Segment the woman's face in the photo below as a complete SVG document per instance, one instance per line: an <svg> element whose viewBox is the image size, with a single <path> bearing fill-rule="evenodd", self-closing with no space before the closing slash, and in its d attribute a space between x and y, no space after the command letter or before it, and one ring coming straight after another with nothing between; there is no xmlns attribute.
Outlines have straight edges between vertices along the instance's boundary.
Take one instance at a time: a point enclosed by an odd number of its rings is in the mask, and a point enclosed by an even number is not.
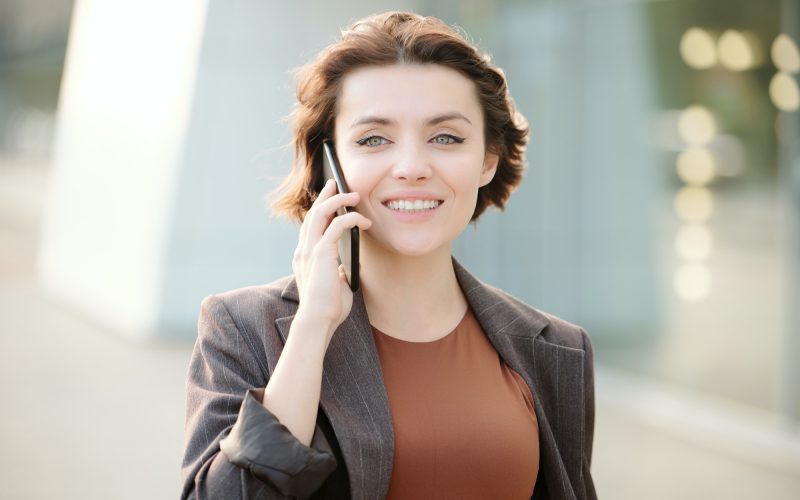
<svg viewBox="0 0 800 500"><path fill-rule="evenodd" d="M455 70L435 64L398 64L390 66L370 66L353 71L344 78L335 121L335 144L339 160L350 190L360 192L361 200L355 209L373 221L372 227L363 233L362 244L409 256L422 256L443 248L449 253L451 243L469 223L475 209L478 189L492 179L498 163L498 156L486 152L482 109L473 82Z"/></svg>

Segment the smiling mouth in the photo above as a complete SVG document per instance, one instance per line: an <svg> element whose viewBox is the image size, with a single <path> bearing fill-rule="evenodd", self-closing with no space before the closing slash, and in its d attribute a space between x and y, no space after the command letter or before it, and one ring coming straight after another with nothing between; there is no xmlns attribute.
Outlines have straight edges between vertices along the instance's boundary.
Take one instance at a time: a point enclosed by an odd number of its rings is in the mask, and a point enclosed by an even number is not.
<svg viewBox="0 0 800 500"><path fill-rule="evenodd" d="M401 212L410 213L421 212L437 208L442 202L442 200L392 200L384 203L385 206L391 210Z"/></svg>

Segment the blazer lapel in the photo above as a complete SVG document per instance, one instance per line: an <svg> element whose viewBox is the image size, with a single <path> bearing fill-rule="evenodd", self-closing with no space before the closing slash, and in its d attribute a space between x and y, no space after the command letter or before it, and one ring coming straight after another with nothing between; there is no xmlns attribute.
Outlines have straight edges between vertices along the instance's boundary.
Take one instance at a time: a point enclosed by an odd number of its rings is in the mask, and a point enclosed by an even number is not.
<svg viewBox="0 0 800 500"><path fill-rule="evenodd" d="M350 482L351 498L369 500L386 497L392 469L394 446L394 438L390 408L383 381L381 368L371 329L361 293L356 293L350 315L334 333L325 356L320 401L320 406L328 418L335 432L345 460ZM277 319L275 323L285 344L294 315ZM298 301L296 284L293 279L283 292L284 299Z"/></svg>
<svg viewBox="0 0 800 500"><path fill-rule="evenodd" d="M532 393L539 426L540 452L540 478L544 480L548 497L568 500L583 497L583 492L575 490L581 485L584 411L583 403L583 351L551 343L542 334L550 323L548 317L480 282L454 259L453 263L460 286L488 338L506 364L522 376ZM355 293L351 313L334 334L325 357L320 405L334 428L347 466L352 498L369 500L385 497L391 476L394 448L392 421L378 356L361 293ZM285 344L294 315L276 319L276 326ZM298 302L296 284L293 279L283 292L283 299ZM274 368L277 359L268 359L270 369ZM540 496L540 480L533 497ZM576 402L572 406L560 402Z"/></svg>
<svg viewBox="0 0 800 500"><path fill-rule="evenodd" d="M454 260L454 266L460 285L472 309L488 338L506 364L521 375L531 390L539 427L540 453L540 475L544 478L549 498L570 499L583 496L571 485L581 485L581 481L584 410L583 405L583 351L553 344L542 338L541 334L551 322L546 316L521 303L515 303L504 294L480 282ZM560 403L574 400L574 406Z"/></svg>
<svg viewBox="0 0 800 500"><path fill-rule="evenodd" d="M553 344L537 337L534 342L535 347L534 356L535 371L534 386L542 390L536 404L542 411L537 411L537 416L541 414L547 423L548 443L557 445L547 449L547 466L546 476L548 491L560 492L556 498L584 498L582 475L582 455L584 438L583 434L585 415L583 387L583 351Z"/></svg>

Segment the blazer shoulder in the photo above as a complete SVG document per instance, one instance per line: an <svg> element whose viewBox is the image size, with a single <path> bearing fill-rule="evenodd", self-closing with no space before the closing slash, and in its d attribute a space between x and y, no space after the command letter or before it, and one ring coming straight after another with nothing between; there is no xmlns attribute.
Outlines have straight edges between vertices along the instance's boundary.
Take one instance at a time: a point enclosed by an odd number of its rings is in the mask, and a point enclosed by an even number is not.
<svg viewBox="0 0 800 500"><path fill-rule="evenodd" d="M265 321L273 321L278 318L292 315L296 312L297 302L284 298L284 290L294 282L293 276L287 276L267 284L242 287L210 295L204 298L201 305L201 310L223 308L226 312L237 325L246 327L261 324Z"/></svg>
<svg viewBox="0 0 800 500"><path fill-rule="evenodd" d="M496 287L488 286L491 290L509 304L521 317L530 322L545 322L546 326L541 330L540 338L548 343L581 350L586 350L590 340L585 329L553 314L543 311L508 293Z"/></svg>
<svg viewBox="0 0 800 500"><path fill-rule="evenodd" d="M542 313L548 317L549 321L548 327L544 329L541 335L541 337L551 343L566 347L583 350L591 349L590 339L585 329L577 325L549 313Z"/></svg>

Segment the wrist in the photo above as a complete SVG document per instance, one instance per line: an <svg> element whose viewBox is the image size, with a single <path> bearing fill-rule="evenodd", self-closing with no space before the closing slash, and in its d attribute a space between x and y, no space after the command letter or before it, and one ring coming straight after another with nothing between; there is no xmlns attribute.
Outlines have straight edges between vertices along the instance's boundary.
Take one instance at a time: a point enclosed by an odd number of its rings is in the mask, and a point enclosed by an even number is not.
<svg viewBox="0 0 800 500"><path fill-rule="evenodd" d="M338 325L332 320L316 313L300 307L293 319L290 331L299 331L304 338L314 337L318 337L326 340L326 345Z"/></svg>

